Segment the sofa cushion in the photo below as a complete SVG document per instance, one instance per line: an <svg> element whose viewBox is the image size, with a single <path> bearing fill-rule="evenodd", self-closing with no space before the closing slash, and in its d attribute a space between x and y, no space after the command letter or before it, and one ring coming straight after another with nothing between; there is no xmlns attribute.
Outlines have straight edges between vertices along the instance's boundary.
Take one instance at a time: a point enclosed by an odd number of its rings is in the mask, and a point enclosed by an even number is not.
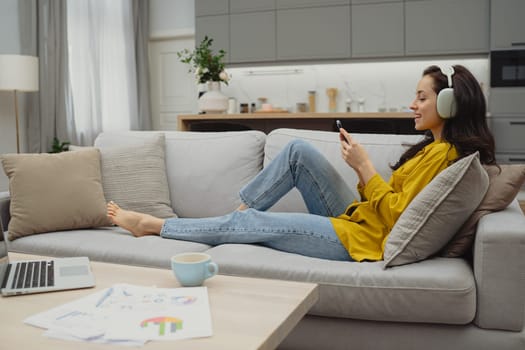
<svg viewBox="0 0 525 350"><path fill-rule="evenodd" d="M8 227L10 240L33 234L53 231L105 226L111 225L106 216L105 201L101 180L100 159L100 154L98 150L92 149L82 153L69 152L54 154L10 154L2 156L2 161L5 172L10 181L9 185L11 194L10 211L11 216Z"/></svg>
<svg viewBox="0 0 525 350"><path fill-rule="evenodd" d="M198 252L207 250L210 246L203 244L162 238L158 236L147 236L136 238L127 231L117 227L109 227L86 230L74 230L66 232L57 232L20 238L14 241L8 242L9 251L48 256L87 256L92 260L121 264L154 267L170 269L170 257L176 254L191 251Z"/></svg>
<svg viewBox="0 0 525 350"><path fill-rule="evenodd" d="M319 284L319 300L308 313L311 314L332 317L402 322L422 322L452 324L467 324L474 318L476 310L476 286L472 271L468 263L462 259L433 258L414 264L406 265L384 270L381 262L353 262L331 261L282 252L256 245L228 244L214 247L207 251L219 266L221 274L251 277L313 282Z"/></svg>
<svg viewBox="0 0 525 350"><path fill-rule="evenodd" d="M152 215L161 218L168 218L177 216L172 210L166 171L165 154L165 135L158 133L150 133L147 138L142 139L140 143L131 145L110 147L100 147L102 168L102 181L106 200L115 202L122 208ZM70 150L84 150L84 147L71 146Z"/></svg>
<svg viewBox="0 0 525 350"><path fill-rule="evenodd" d="M484 197L488 187L488 175L479 162L479 155L477 152L455 162L436 176L412 201L401 215L387 238L384 251L384 267L410 263L425 259L441 250L474 211Z"/></svg>
<svg viewBox="0 0 525 350"><path fill-rule="evenodd" d="M266 135L259 131L221 132L187 132L169 131L164 133L166 138L166 161L169 189L173 209L180 217L201 217L223 215L236 209L241 203L237 192L262 169L263 154ZM95 142L96 147L127 145L139 143L154 132L106 132L99 135Z"/></svg>
<svg viewBox="0 0 525 350"><path fill-rule="evenodd" d="M481 203L475 211L463 225L453 238L442 251L442 255L446 257L460 257L470 251L475 237L477 225L480 218L490 213L503 210L509 205L516 196L525 180L525 164L503 164L499 166L483 166L489 176L489 187L486 194Z"/></svg>
<svg viewBox="0 0 525 350"><path fill-rule="evenodd" d="M299 138L306 140L317 148L347 181L353 191L355 199L359 199L359 194L357 190L358 177L353 169L344 162L341 157L339 135L335 132L330 132L294 129L276 129L269 134L266 142L264 164L268 164L281 150L287 143L294 139ZM373 134L353 134L354 139L361 143L368 153L377 171L384 179L388 179L391 175L392 171L390 165L396 163L398 159L405 149L404 144L413 144L421 140L422 135L395 135ZM275 211L308 212L298 191L294 189L270 209Z"/></svg>

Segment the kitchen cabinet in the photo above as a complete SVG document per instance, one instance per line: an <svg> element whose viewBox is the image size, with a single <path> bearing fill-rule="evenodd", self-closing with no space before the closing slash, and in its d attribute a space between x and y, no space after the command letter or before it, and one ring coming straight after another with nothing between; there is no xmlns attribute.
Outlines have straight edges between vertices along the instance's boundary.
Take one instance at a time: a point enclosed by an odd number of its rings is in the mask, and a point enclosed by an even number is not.
<svg viewBox="0 0 525 350"><path fill-rule="evenodd" d="M275 61L276 57L275 30L276 26L275 21L275 11L268 11L264 12L255 12L230 15L230 58L231 62L254 62Z"/></svg>
<svg viewBox="0 0 525 350"><path fill-rule="evenodd" d="M491 3L491 36L490 41L492 50L497 50L517 48L525 48L525 1L521 0L493 0Z"/></svg>
<svg viewBox="0 0 525 350"><path fill-rule="evenodd" d="M229 24L229 15L220 15L216 16L202 16L196 17L196 31L195 38L197 45L202 41L205 36L213 39L211 49L217 53L221 49L226 50L225 62L230 62L230 56L229 49L230 45Z"/></svg>
<svg viewBox="0 0 525 350"><path fill-rule="evenodd" d="M510 164L514 163L523 164L525 163L525 153L523 154L501 153L497 153L496 156L496 160L498 164ZM521 203L524 201L519 201L525 214L525 203ZM522 186L522 191L525 191L525 185Z"/></svg>
<svg viewBox="0 0 525 350"><path fill-rule="evenodd" d="M349 5L351 0L277 0L277 9L290 9L295 8L314 7L333 6L336 5Z"/></svg>
<svg viewBox="0 0 525 350"><path fill-rule="evenodd" d="M277 60L303 59L325 59L350 58L350 5L346 6L336 6L282 10L277 10Z"/></svg>
<svg viewBox="0 0 525 350"><path fill-rule="evenodd" d="M360 0L359 4L351 6L351 49L352 57L373 57L404 56L404 5L403 1L393 1L385 3L371 3L371 0L366 1Z"/></svg>
<svg viewBox="0 0 525 350"><path fill-rule="evenodd" d="M405 28L406 32L405 43L405 52L407 56L419 55L473 53L487 53L489 49L489 0L405 0Z"/></svg>
<svg viewBox="0 0 525 350"><path fill-rule="evenodd" d="M198 16L216 15L225 14L229 13L229 0L195 0L195 15Z"/></svg>
<svg viewBox="0 0 525 350"><path fill-rule="evenodd" d="M525 134L525 118L499 117L495 118L491 118L491 128L496 141L496 151L499 153L522 153L525 157L525 138L523 137Z"/></svg>
<svg viewBox="0 0 525 350"><path fill-rule="evenodd" d="M196 41L202 40L205 33L214 39L214 47L221 48L228 52L228 63L276 63L284 61L329 60L375 57L401 57L473 54L488 53L491 46L491 30L494 46L499 37L509 38L508 32L514 35L506 45L514 47L525 40L525 21L521 21L520 15L524 13L525 1L519 0L308 0L195 0L196 22ZM492 29L490 20L491 10L494 17ZM510 10L505 4L512 6Z"/></svg>
<svg viewBox="0 0 525 350"><path fill-rule="evenodd" d="M525 87L503 87L501 88L491 88L489 98L489 107L492 117L505 116L503 117L516 116L523 116L525 119Z"/></svg>
<svg viewBox="0 0 525 350"><path fill-rule="evenodd" d="M230 13L239 13L259 11L263 11L274 10L276 5L275 4L275 0L230 0Z"/></svg>
<svg viewBox="0 0 525 350"><path fill-rule="evenodd" d="M500 163L525 163L525 126L525 101L522 96L525 96L525 87L504 87L502 88L491 88L489 99L489 108L491 115L489 120L491 129L495 138L497 158Z"/></svg>

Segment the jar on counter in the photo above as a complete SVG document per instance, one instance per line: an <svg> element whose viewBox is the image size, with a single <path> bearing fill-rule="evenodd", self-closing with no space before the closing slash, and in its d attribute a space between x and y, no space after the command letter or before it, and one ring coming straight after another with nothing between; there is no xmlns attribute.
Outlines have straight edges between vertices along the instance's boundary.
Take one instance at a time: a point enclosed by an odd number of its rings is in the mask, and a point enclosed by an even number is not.
<svg viewBox="0 0 525 350"><path fill-rule="evenodd" d="M262 110L262 106L267 103L268 99L265 97L260 97L257 99L257 103L256 108L258 110Z"/></svg>
<svg viewBox="0 0 525 350"><path fill-rule="evenodd" d="M237 106L237 102L235 98L231 97L230 97L228 101L228 108L227 113L230 114L235 114L237 109L236 106Z"/></svg>
<svg viewBox="0 0 525 350"><path fill-rule="evenodd" d="M303 102L300 102L296 104L297 113L306 113L307 111L307 104Z"/></svg>
<svg viewBox="0 0 525 350"><path fill-rule="evenodd" d="M249 113L249 107L248 103L241 103L240 106L240 113Z"/></svg>

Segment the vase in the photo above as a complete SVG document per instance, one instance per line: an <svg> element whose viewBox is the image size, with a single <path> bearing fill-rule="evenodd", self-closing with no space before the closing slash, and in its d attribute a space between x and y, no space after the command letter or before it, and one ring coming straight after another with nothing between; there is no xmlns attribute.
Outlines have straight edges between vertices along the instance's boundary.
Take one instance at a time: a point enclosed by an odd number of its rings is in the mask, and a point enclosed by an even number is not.
<svg viewBox="0 0 525 350"><path fill-rule="evenodd" d="M199 110L208 114L219 113L224 113L228 108L228 97L223 94L220 89L220 82L216 81L211 81L207 83L208 90L199 99L198 104Z"/></svg>

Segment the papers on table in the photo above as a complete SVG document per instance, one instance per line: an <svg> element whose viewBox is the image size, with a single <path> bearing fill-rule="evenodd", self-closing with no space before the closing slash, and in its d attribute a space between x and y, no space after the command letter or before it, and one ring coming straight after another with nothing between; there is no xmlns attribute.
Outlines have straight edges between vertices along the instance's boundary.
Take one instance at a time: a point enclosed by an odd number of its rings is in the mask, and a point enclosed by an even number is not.
<svg viewBox="0 0 525 350"><path fill-rule="evenodd" d="M111 287L77 300L27 318L24 322L30 325L46 329L45 336L63 339L126 345L141 345L150 340L168 340L212 336L212 329L207 290L206 287L182 288L168 289L136 286L125 284L118 284Z"/></svg>

